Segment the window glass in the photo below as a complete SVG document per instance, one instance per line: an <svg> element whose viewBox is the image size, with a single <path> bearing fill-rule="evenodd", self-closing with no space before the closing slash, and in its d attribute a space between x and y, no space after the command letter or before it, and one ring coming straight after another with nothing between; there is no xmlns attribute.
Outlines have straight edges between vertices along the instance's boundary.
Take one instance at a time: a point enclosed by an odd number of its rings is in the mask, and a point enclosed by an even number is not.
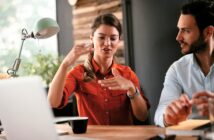
<svg viewBox="0 0 214 140"><path fill-rule="evenodd" d="M30 1L24 0L0 0L0 34L0 73L7 73L7 69L12 67L15 59L18 57L19 51L21 44L21 32L23 28L27 29L29 35L33 30L34 24L40 19L46 17L52 18L52 19L56 20L56 4L55 0L28 0ZM33 39L26 39L23 46L21 57L21 64L18 71L18 75L25 75L23 65L26 63L34 63L34 56L41 54L48 54L57 55L57 40L56 35L49 38L41 40Z"/></svg>

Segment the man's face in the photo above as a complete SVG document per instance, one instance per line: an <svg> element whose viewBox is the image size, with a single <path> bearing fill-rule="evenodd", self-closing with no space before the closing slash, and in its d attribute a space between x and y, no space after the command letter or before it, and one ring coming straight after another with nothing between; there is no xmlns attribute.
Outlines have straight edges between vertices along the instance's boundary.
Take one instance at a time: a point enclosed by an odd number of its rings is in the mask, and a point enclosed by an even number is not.
<svg viewBox="0 0 214 140"><path fill-rule="evenodd" d="M185 15L181 14L181 15L178 22L177 26L179 30L178 34L177 35L176 40L180 43L181 51L184 54L195 53L199 52L203 49L205 49L206 44L204 40L203 34L201 33L200 35L200 32L194 17L191 15Z"/></svg>

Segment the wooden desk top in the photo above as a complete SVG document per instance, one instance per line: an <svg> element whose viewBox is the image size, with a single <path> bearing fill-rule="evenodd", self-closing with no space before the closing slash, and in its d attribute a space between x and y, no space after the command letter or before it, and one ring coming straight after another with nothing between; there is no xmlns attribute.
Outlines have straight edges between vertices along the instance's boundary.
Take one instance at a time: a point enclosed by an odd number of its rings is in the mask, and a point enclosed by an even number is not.
<svg viewBox="0 0 214 140"><path fill-rule="evenodd" d="M107 126L93 125L89 125L87 129L87 132L83 134L75 134L72 132L72 128L67 124L60 124L56 126L58 130L64 131L68 132L67 136L65 135L63 135L67 137L68 135L74 137L94 139L105 140L146 140L156 135L165 134L165 128L161 128L154 126ZM197 140L197 138L195 137L184 137L178 136L177 135L176 140Z"/></svg>
<svg viewBox="0 0 214 140"><path fill-rule="evenodd" d="M162 128L150 125L144 126L118 126L90 125L88 125L87 132L83 134L74 134L71 127L66 123L64 124L58 124L56 125L57 131L64 132L60 134L60 140L147 140L152 137L158 135L164 135L165 133L165 128ZM176 136L175 140L197 140L197 138L195 137L185 136ZM0 133L0 140L6 140L4 131L1 135Z"/></svg>

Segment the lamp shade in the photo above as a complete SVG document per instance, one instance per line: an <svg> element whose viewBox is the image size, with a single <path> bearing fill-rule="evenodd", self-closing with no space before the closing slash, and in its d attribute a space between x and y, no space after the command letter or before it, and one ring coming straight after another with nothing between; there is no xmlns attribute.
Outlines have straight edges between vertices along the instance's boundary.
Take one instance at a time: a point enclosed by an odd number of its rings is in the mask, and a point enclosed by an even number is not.
<svg viewBox="0 0 214 140"><path fill-rule="evenodd" d="M33 35L34 33L35 38L40 39L44 39L52 36L58 33L60 29L59 26L56 21L50 18L43 18L39 20L34 26Z"/></svg>

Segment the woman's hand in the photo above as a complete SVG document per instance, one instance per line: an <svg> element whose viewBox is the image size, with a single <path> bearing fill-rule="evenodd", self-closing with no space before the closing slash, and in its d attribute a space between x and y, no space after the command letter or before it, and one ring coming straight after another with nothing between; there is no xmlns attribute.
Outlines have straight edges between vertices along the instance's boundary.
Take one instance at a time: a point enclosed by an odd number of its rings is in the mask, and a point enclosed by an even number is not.
<svg viewBox="0 0 214 140"><path fill-rule="evenodd" d="M64 59L62 63L68 67L75 63L75 62L81 55L86 54L90 52L94 51L94 49L92 45L93 44L86 45L88 44L80 44L73 46L73 47L66 57Z"/></svg>
<svg viewBox="0 0 214 140"><path fill-rule="evenodd" d="M117 69L113 68L112 69L112 73L114 77L108 79L100 80L98 82L102 87L106 87L111 90L126 90L128 91L130 96L134 96L136 93L136 88L133 82L127 79L120 75L120 74ZM143 96L137 96L132 99L131 100L131 105L133 112L134 115L138 120L145 121L146 117L147 119L148 112L146 102L142 97Z"/></svg>
<svg viewBox="0 0 214 140"><path fill-rule="evenodd" d="M127 90L131 92L133 94L134 94L136 89L135 88L134 84L129 80L128 80L122 76L120 74L117 69L113 68L112 69L112 75L113 73L114 77L108 79L100 80L97 82L100 83L102 87L106 87L111 90Z"/></svg>

